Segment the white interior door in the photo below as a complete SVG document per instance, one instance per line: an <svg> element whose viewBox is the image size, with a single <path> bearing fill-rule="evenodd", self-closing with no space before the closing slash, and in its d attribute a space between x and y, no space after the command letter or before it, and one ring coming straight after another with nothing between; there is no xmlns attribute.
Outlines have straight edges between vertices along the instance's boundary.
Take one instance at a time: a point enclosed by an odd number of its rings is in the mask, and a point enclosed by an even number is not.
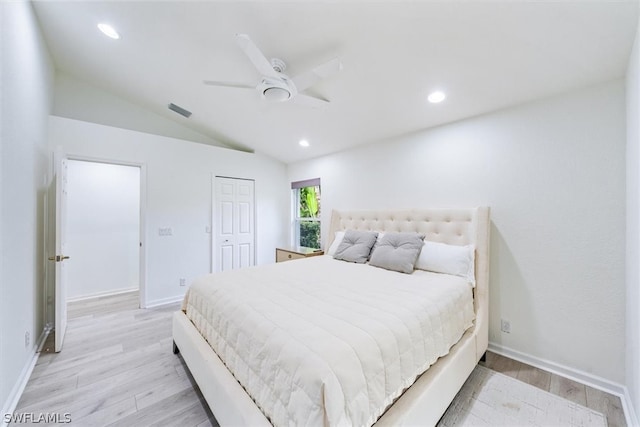
<svg viewBox="0 0 640 427"><path fill-rule="evenodd" d="M214 271L224 271L251 266L255 264L255 220L254 181L250 180L221 177L215 177L214 216L215 238L214 247L215 256Z"/></svg>
<svg viewBox="0 0 640 427"><path fill-rule="evenodd" d="M55 254L50 255L49 260L55 263L55 352L61 351L67 326L67 300L66 277L66 264L65 260L69 259L65 251L66 222L67 174L67 160L59 157L56 161L56 172L52 183L55 187Z"/></svg>

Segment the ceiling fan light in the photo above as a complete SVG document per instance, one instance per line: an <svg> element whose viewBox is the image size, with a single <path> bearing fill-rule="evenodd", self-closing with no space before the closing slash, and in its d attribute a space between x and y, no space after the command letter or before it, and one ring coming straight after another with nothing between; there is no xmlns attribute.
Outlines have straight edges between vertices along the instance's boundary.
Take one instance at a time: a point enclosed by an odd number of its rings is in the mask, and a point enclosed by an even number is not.
<svg viewBox="0 0 640 427"><path fill-rule="evenodd" d="M288 100L291 96L291 93L287 90L283 88L277 87L267 87L263 92L263 97L269 101L280 102Z"/></svg>

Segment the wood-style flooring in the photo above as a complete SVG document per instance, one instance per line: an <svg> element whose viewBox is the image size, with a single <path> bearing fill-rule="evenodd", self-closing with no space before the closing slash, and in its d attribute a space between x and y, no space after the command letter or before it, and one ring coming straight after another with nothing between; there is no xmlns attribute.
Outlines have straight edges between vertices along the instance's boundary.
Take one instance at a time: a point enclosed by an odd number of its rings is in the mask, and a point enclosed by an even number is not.
<svg viewBox="0 0 640 427"><path fill-rule="evenodd" d="M64 420L64 415L69 414L71 425L82 426L217 426L217 422L205 402L181 357L172 353L171 322L172 313L180 308L178 303L154 309L138 309L138 293L129 293L70 303L68 327L62 353L52 353L53 333L47 341L14 413L59 414L58 420ZM484 366L603 413L607 416L609 427L626 426L620 398L494 353L488 353ZM56 425L39 422L37 426Z"/></svg>
<svg viewBox="0 0 640 427"><path fill-rule="evenodd" d="M201 395L182 358L172 353L171 314L180 308L178 303L154 309L138 309L138 293L129 293L70 303L68 310L68 325L61 353L53 353L53 335L47 341L14 413L59 414L59 420L64 420L64 414L69 414L72 426L196 426L218 426L216 421ZM55 424L37 423L38 426Z"/></svg>

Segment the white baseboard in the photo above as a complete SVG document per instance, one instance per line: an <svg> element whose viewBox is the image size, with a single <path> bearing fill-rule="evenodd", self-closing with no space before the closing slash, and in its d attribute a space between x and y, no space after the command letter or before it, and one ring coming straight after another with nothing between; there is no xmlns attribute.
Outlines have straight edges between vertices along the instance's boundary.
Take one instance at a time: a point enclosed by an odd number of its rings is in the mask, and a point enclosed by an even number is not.
<svg viewBox="0 0 640 427"><path fill-rule="evenodd" d="M48 325L43 330L38 340L32 348L25 364L5 403L1 413L2 417L0 421L0 427L6 427L9 425L5 419L5 414L13 414L36 364L39 354L39 352L44 345L45 341L51 329Z"/></svg>
<svg viewBox="0 0 640 427"><path fill-rule="evenodd" d="M627 423L628 427L636 427L640 426L640 421L634 408L632 400L628 391L628 389L625 385L624 390L624 396L621 396L624 412L625 410L625 416Z"/></svg>
<svg viewBox="0 0 640 427"><path fill-rule="evenodd" d="M175 303L180 302L184 299L184 295L179 295L177 296L176 296L160 299L147 302L143 308L153 308L161 306Z"/></svg>
<svg viewBox="0 0 640 427"><path fill-rule="evenodd" d="M69 298L68 297L67 302L75 302L107 296L123 294L128 293L140 291L138 287L133 288L126 288L120 289L101 292Z"/></svg>
<svg viewBox="0 0 640 427"><path fill-rule="evenodd" d="M628 390L626 386L586 372L550 361L526 354L489 341L488 350L490 351L563 377L571 379L578 382L620 397L628 427L629 426L640 426L634 410Z"/></svg>

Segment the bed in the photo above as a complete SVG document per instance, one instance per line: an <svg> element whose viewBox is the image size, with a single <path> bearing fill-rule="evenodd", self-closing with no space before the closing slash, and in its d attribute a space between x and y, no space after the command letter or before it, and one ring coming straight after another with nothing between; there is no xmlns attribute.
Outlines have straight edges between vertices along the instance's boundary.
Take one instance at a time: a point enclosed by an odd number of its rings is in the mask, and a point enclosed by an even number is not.
<svg viewBox="0 0 640 427"><path fill-rule="evenodd" d="M179 350L220 425L271 425L270 418L275 424L400 425L435 425L487 349L488 330L489 208L390 211L333 211L326 247L330 247L337 232L347 230L371 230L381 232L418 232L430 241L460 246L475 246L475 288L448 275L419 271L409 275L335 260L327 256L218 274L197 280L190 289L182 310L174 314L173 325L174 351ZM432 280L451 288L457 296L433 308L435 313L450 311L454 320L438 327L437 338L421 338L408 325L413 321L408 318L398 320L392 304L421 304L422 294L417 292L408 300L400 300L402 294L416 289L415 282ZM270 349L281 341L281 325L293 325L288 332L296 343L283 345L286 350ZM394 334L393 348L378 344L377 334ZM322 346L318 342L330 342L337 354L328 353L322 360ZM269 354L274 354L288 363L273 369ZM428 301L434 286L424 286L424 301ZM358 281L367 283L368 295L355 296L364 293ZM266 286L257 286L252 282L263 283L269 277L274 279ZM293 322L283 312L291 313L299 321ZM354 378L334 377L334 371ZM396 371L403 373L402 381L395 379ZM471 308L456 305L456 298ZM387 277L394 287L383 285ZM422 343L408 348L406 342ZM271 390L271 386L277 387L278 396ZM361 407L367 407L369 412L359 412ZM332 282L340 284L331 289Z"/></svg>

